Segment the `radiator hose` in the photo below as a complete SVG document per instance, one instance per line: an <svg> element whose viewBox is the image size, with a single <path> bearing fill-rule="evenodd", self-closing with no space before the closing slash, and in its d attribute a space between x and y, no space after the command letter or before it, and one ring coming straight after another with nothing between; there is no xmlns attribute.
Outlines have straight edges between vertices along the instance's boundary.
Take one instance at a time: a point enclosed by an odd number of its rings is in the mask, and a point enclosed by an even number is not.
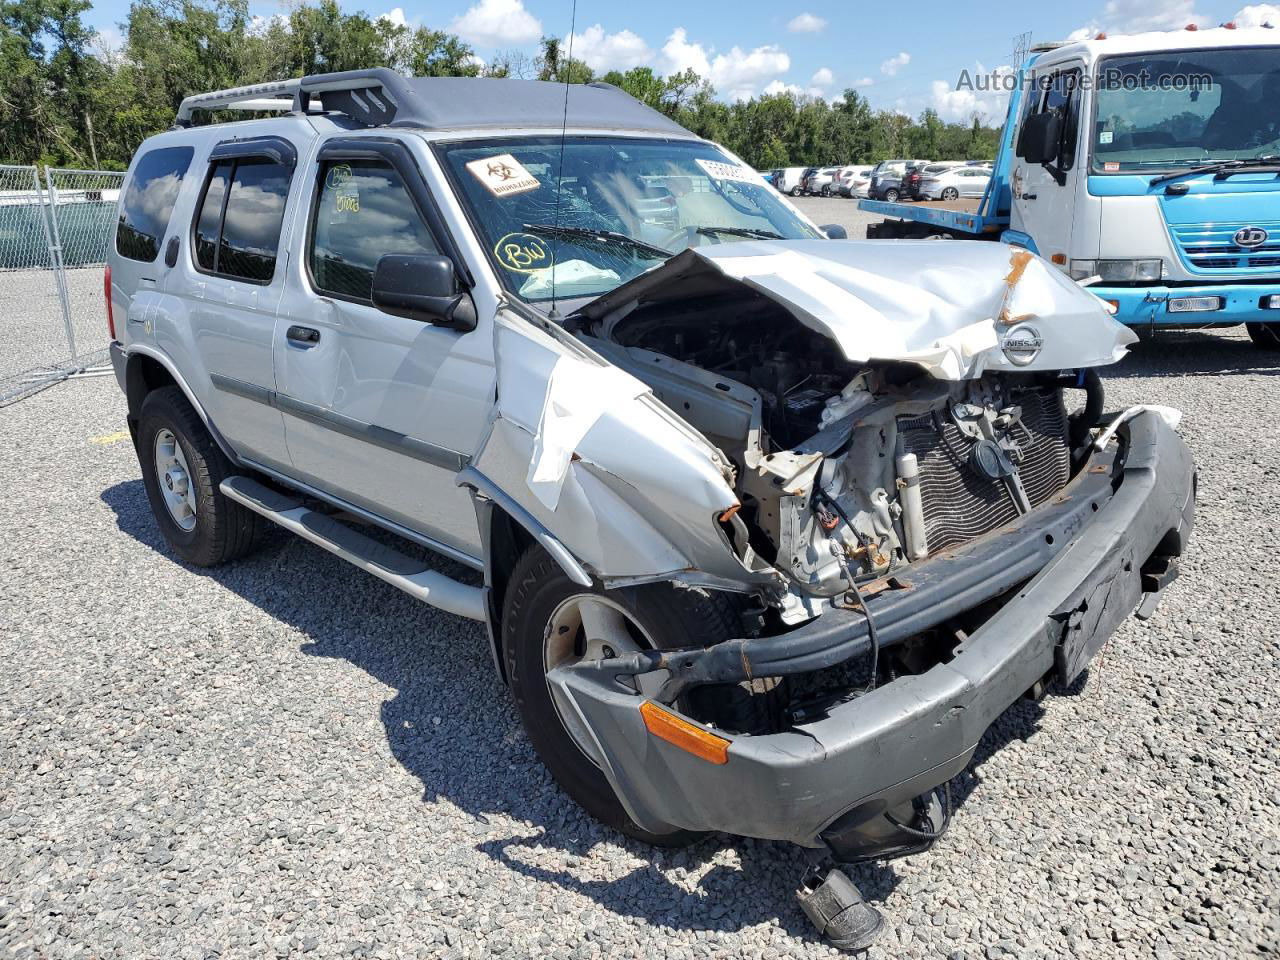
<svg viewBox="0 0 1280 960"><path fill-rule="evenodd" d="M1071 447L1076 450L1085 445L1089 437L1089 431L1098 424L1103 413L1104 401L1104 391L1101 380L1096 370L1086 369L1079 372L1073 386L1086 392L1086 402L1084 408L1069 418L1069 438Z"/></svg>

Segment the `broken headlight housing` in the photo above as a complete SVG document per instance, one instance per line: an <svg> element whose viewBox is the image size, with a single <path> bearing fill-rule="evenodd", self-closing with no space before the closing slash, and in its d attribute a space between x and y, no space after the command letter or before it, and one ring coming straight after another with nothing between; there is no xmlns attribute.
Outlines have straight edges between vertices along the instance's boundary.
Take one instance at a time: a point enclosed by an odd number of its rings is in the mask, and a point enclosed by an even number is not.
<svg viewBox="0 0 1280 960"><path fill-rule="evenodd" d="M1070 276L1077 281L1098 275L1103 282L1158 282L1163 276L1163 261L1160 257L1149 259L1098 259L1080 260L1074 259L1070 261Z"/></svg>

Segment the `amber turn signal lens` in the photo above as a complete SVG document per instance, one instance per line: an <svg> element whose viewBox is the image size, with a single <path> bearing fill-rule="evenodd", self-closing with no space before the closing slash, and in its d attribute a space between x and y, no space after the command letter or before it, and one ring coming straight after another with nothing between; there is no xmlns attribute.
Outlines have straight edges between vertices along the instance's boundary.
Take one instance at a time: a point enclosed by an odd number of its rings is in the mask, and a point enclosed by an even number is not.
<svg viewBox="0 0 1280 960"><path fill-rule="evenodd" d="M722 765L728 762L729 740L715 735L650 701L646 701L639 708L649 733L685 751L714 764Z"/></svg>

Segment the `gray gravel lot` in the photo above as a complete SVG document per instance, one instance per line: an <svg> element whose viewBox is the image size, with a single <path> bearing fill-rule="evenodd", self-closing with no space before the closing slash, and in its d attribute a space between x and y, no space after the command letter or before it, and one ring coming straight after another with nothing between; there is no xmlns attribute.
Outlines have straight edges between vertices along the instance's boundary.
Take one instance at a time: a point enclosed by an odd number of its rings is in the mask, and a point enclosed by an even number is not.
<svg viewBox="0 0 1280 960"><path fill-rule="evenodd" d="M54 272L46 270L2 270L0 274L0 394L18 386L23 375L34 370L60 367L68 363L71 353ZM72 330L79 358L94 361L104 360L108 339L103 286L103 267L99 265L66 270L67 290L72 309Z"/></svg>
<svg viewBox="0 0 1280 960"><path fill-rule="evenodd" d="M0 413L0 957L541 956L576 957L828 956L791 897L802 857L784 845L716 837L683 852L655 852L596 825L567 800L538 763L493 672L481 627L426 608L314 547L280 533L255 558L212 572L184 567L164 547L149 513L113 380L66 382ZM960 805L951 832L927 855L854 871L855 879L886 914L889 930L869 957L1250 957L1280 952L1280 634L1280 605L1273 574L1280 537L1280 357L1262 355L1236 332L1182 335L1144 346L1106 378L1113 405L1146 400L1178 405L1201 468L1199 527L1182 576L1150 622L1126 622L1078 690L1009 709L988 734L971 769L954 782Z"/></svg>

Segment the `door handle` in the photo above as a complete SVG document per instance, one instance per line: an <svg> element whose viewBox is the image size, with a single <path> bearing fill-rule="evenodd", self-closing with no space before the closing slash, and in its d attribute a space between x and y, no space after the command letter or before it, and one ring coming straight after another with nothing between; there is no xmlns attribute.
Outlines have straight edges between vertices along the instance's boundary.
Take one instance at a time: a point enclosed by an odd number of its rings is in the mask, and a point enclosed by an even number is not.
<svg viewBox="0 0 1280 960"><path fill-rule="evenodd" d="M1037 194L1031 193L1029 194L1025 193L1021 195L1021 200L1031 201L1037 199Z"/></svg>
<svg viewBox="0 0 1280 960"><path fill-rule="evenodd" d="M296 325L289 327L286 333L286 338L291 342L303 346L309 347L319 342L320 338L320 331L313 328Z"/></svg>

